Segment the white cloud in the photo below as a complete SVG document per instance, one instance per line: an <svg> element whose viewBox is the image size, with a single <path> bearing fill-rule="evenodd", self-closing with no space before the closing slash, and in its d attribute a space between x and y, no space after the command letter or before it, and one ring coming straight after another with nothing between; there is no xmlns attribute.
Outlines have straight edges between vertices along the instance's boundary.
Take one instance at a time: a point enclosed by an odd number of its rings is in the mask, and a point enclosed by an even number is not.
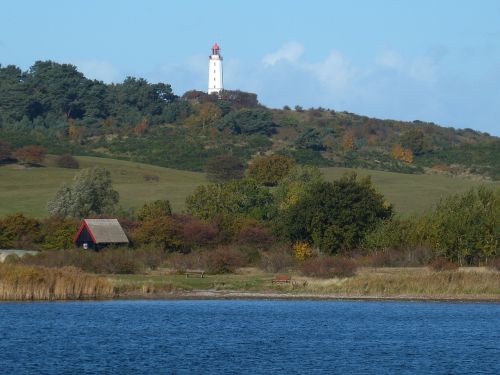
<svg viewBox="0 0 500 375"><path fill-rule="evenodd" d="M304 48L302 44L295 42L289 42L276 51L266 55L262 60L265 66L272 66L281 61L286 61L291 63L295 63L300 57L304 53Z"/></svg>
<svg viewBox="0 0 500 375"><path fill-rule="evenodd" d="M107 83L116 82L123 80L123 75L118 68L109 62L105 61L93 60L82 60L74 63L77 67L87 78L101 80Z"/></svg>
<svg viewBox="0 0 500 375"><path fill-rule="evenodd" d="M304 66L306 70L309 70L313 75L318 80L327 87L339 89L348 87L352 81L356 79L359 74L348 59L339 52L337 51L332 51L324 61Z"/></svg>
<svg viewBox="0 0 500 375"><path fill-rule="evenodd" d="M401 56L396 52L390 50L386 50L379 54L375 60L377 64L383 67L393 69L397 69L401 68L402 64L403 64Z"/></svg>

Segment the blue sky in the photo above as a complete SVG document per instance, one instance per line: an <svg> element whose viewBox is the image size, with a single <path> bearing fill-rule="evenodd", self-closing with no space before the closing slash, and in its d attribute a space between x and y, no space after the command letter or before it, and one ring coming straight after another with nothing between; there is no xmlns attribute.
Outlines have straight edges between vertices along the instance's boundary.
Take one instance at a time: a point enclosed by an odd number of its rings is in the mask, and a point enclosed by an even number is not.
<svg viewBox="0 0 500 375"><path fill-rule="evenodd" d="M445 126L468 127L500 136L500 1L476 1L359 1L259 1L214 0L210 1L106 1L102 0L68 1L52 0L42 1L2 0L0 11L0 61L2 65L14 64L26 69L37 60L51 60L74 64L89 77L117 83L129 75L172 84L175 93L180 94L190 89L207 90L207 57L214 42L220 43L224 60L225 88L256 92L263 104L273 107L301 105L305 107L319 106L382 118L431 121Z"/></svg>

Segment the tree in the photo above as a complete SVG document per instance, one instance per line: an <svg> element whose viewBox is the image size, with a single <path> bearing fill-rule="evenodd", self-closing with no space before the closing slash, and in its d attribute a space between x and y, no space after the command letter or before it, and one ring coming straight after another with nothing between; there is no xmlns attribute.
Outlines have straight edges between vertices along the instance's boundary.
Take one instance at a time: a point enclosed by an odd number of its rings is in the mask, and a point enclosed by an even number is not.
<svg viewBox="0 0 500 375"><path fill-rule="evenodd" d="M342 139L341 146L343 151L346 152L353 150L355 147L355 139L354 132L351 130L347 130L349 131L346 131Z"/></svg>
<svg viewBox="0 0 500 375"><path fill-rule="evenodd" d="M253 178L260 184L267 186L276 186L283 177L286 176L291 169L295 164L294 160L284 155L271 155L269 156L261 156L256 158L249 167L249 177Z"/></svg>
<svg viewBox="0 0 500 375"><path fill-rule="evenodd" d="M278 218L282 233L291 242L304 241L312 243L324 253L335 253L353 249L360 244L366 233L374 228L379 221L389 218L392 214L392 207L384 202L383 196L374 190L369 178L358 180L356 174L351 174L333 182L321 182L313 185L299 198L298 202L282 212L280 217Z"/></svg>
<svg viewBox="0 0 500 375"><path fill-rule="evenodd" d="M422 130L417 128L412 128L401 136L400 141L402 146L406 149L411 150L414 155L418 155L424 153L424 134Z"/></svg>
<svg viewBox="0 0 500 375"><path fill-rule="evenodd" d="M225 182L234 179L241 179L244 174L245 167L242 162L238 159L232 156L228 155L221 155L213 158L209 159L205 167L207 174L208 180L212 182Z"/></svg>
<svg viewBox="0 0 500 375"><path fill-rule="evenodd" d="M160 248L163 250L168 250L172 251L177 250L182 246L182 234L180 226L174 221L172 217L165 216L150 219L142 222L138 227L133 230L131 235L133 243L142 244L151 244Z"/></svg>
<svg viewBox="0 0 500 375"><path fill-rule="evenodd" d="M29 145L21 148L15 151L14 154L15 158L26 164L34 164L36 165L42 163L45 158L47 151L44 147L33 145Z"/></svg>
<svg viewBox="0 0 500 375"><path fill-rule="evenodd" d="M152 202L146 203L138 210L137 215L137 219L140 221L146 221L160 218L172 216L172 212L170 202L167 200L157 200Z"/></svg>
<svg viewBox="0 0 500 375"><path fill-rule="evenodd" d="M40 223L35 219L27 217L22 214L13 214L15 215L10 215L0 220L0 248L25 248L33 246L33 242L38 242L40 233Z"/></svg>
<svg viewBox="0 0 500 375"><path fill-rule="evenodd" d="M113 189L110 172L103 168L96 167L89 169L84 169L76 175L71 185L65 184L58 190L54 199L48 202L48 210L51 215L58 215L62 217L70 217L81 218L93 215L109 214L113 212L119 199L118 192Z"/></svg>
<svg viewBox="0 0 500 375"><path fill-rule="evenodd" d="M235 134L257 134L270 135L274 133L276 125L273 121L272 113L268 110L258 108L256 109L242 109L238 111L230 113L220 120L218 124L219 131L220 130L228 129Z"/></svg>
<svg viewBox="0 0 500 375"><path fill-rule="evenodd" d="M57 250L69 249L74 247L73 238L78 229L79 221L72 218L64 218L56 216L52 216L44 220L41 225L42 249Z"/></svg>
<svg viewBox="0 0 500 375"><path fill-rule="evenodd" d="M289 172L279 183L273 193L277 212L274 215L279 215L280 210L285 210L296 204L299 200L311 186L317 183L323 182L324 180L323 176L319 168L312 166L307 166L296 165Z"/></svg>
<svg viewBox="0 0 500 375"><path fill-rule="evenodd" d="M232 218L241 217L251 217L257 219L267 218L272 201L272 195L268 190L260 186L254 180L246 179L241 180L233 180L224 184L212 184L199 186L192 195L187 197L186 202L186 206L187 212L202 219L213 219L219 216L228 216Z"/></svg>
<svg viewBox="0 0 500 375"><path fill-rule="evenodd" d="M397 160L402 161L405 163L410 164L413 162L413 154L411 150L410 149L406 149L400 145L398 144L394 146L392 150L392 154L393 158Z"/></svg>

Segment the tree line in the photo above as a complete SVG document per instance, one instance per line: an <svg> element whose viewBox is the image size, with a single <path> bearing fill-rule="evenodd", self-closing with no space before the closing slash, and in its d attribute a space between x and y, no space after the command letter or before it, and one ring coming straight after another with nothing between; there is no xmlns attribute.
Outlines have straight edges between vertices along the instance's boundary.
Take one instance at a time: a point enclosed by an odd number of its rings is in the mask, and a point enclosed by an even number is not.
<svg viewBox="0 0 500 375"><path fill-rule="evenodd" d="M168 200L149 202L136 211L119 209L119 195L113 188L109 172L102 168L84 169L78 173L72 183L63 185L48 205L50 217L42 222L19 215L12 215L0 220L0 247L31 246L48 249L72 248L71 242L80 218L119 216L135 247L152 247L168 253L177 252L184 254L196 251L212 251L221 247L233 246L228 257L237 256L248 260L269 259L279 263L291 257L308 267L312 275L323 268L333 267L330 257L368 257L377 265L424 265L441 258L459 265L476 265L485 263L499 256L500 238L500 189L480 188L444 199L432 209L422 215L406 218L395 216L392 205L375 189L369 178L359 178L352 173L332 182L326 182L317 167L297 165L288 157L275 155L261 158L245 172L236 167L234 174L224 170L228 163L221 163L222 174L212 176L212 183L200 186L186 200L185 213L173 213Z"/></svg>

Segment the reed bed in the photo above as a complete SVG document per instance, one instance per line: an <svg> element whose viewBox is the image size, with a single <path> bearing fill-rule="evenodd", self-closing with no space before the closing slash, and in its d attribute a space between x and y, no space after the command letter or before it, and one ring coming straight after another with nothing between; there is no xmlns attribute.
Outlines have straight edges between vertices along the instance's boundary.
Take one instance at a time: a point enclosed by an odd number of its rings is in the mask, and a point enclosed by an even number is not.
<svg viewBox="0 0 500 375"><path fill-rule="evenodd" d="M88 274L74 267L52 268L32 266L0 264L0 300L72 300L105 298L114 297L113 287L106 278L100 276Z"/></svg>
<svg viewBox="0 0 500 375"><path fill-rule="evenodd" d="M419 296L444 296L480 296L498 298L500 294L500 272L481 270L470 270L470 269L454 271L435 272L424 268L412 269L399 268L395 269L366 270L351 278L338 279L326 279L322 280L307 278L296 278L297 283L301 286L300 290L316 293L331 293L355 295L392 296L404 295Z"/></svg>

